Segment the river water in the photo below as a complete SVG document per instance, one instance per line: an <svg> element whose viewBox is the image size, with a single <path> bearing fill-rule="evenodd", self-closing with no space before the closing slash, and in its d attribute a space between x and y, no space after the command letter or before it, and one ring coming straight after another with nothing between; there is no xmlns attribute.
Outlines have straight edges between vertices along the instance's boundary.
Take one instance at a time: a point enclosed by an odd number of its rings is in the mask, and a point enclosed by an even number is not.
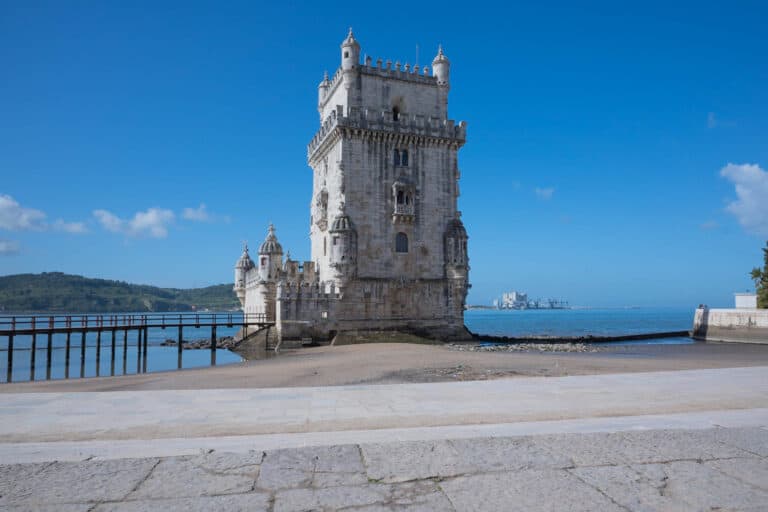
<svg viewBox="0 0 768 512"><path fill-rule="evenodd" d="M465 323L472 332L496 336L611 336L687 330L691 328L694 310L690 308L628 308L616 309L526 310L522 311L472 310L465 312ZM138 365L136 347L136 331L131 331L126 349L124 350L122 333L118 333L115 354L114 374L111 359L111 335L103 333L98 374L104 376L143 373L143 362ZM160 346L168 338L175 339L176 330L150 329L146 372L176 370L178 365L177 347ZM31 336L17 336L14 340L13 382L30 380ZM53 337L50 379L65 379L66 337L62 334ZM211 365L211 351L207 349L182 351L182 368L202 367ZM46 367L47 347L47 336L38 336L34 380L44 380L48 378ZM84 373L86 377L97 376L96 333L89 333L87 337ZM69 378L77 378L81 375L80 358L80 335L72 336L69 370ZM243 361L237 354L221 349L216 351L216 365L229 364ZM0 382L5 382L7 371L7 338L0 340ZM626 344L691 343L690 338L664 338L621 343ZM210 337L210 329L184 328L184 340L193 340ZM218 327L217 337L233 336L238 328Z"/></svg>

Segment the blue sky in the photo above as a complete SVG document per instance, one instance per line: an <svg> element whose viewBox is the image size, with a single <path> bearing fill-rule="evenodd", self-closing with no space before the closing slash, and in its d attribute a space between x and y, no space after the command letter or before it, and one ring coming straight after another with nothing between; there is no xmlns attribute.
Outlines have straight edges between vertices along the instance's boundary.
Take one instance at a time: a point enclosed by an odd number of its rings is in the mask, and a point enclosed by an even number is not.
<svg viewBox="0 0 768 512"><path fill-rule="evenodd" d="M306 145L317 129L316 88L324 70L335 71L347 26L353 26L364 55L414 62L419 44L421 64L430 62L441 42L451 63L450 117L468 122L468 142L459 155L462 174L460 206L470 237L472 303L486 303L506 289L519 289L539 297L556 296L584 306L732 304L732 292L751 288L748 271L760 263L768 229L768 61L768 8L763 2L692 3L551 2L488 4L355 3L157 2L9 2L0 2L0 274L58 271L167 286L189 287L230 281L242 239L258 245L272 220L282 243L296 259L307 258L311 172L306 163Z"/></svg>

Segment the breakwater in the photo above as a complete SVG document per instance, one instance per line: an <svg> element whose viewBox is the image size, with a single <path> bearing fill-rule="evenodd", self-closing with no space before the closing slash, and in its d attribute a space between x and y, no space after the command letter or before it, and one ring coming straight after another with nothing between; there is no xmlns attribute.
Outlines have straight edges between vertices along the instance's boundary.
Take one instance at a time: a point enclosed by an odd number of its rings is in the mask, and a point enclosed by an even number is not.
<svg viewBox="0 0 768 512"><path fill-rule="evenodd" d="M709 341L736 342L768 344L768 309L713 309L702 307L697 309L694 315L693 335L694 339Z"/></svg>
<svg viewBox="0 0 768 512"><path fill-rule="evenodd" d="M513 344L518 343L532 343L543 344L550 343L554 344L571 343L600 343L630 341L636 341L669 338L675 338L688 337L692 334L688 330L683 331L672 331L655 333L597 336L593 335L573 336L524 336L520 337L508 336L499 336L471 333L474 341L484 342L505 343Z"/></svg>

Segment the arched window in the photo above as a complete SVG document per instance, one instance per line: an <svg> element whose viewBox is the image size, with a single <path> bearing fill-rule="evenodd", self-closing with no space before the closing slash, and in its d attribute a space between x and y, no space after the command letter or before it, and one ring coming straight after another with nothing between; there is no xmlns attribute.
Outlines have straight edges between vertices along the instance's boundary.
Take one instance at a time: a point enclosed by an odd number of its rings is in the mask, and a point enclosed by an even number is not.
<svg viewBox="0 0 768 512"><path fill-rule="evenodd" d="M399 204L401 205L405 203L405 195L403 191L402 190L398 190L397 192L396 199L397 204Z"/></svg>
<svg viewBox="0 0 768 512"><path fill-rule="evenodd" d="M394 151L394 166L399 166L401 162L400 151L396 149Z"/></svg>
<svg viewBox="0 0 768 512"><path fill-rule="evenodd" d="M392 115L393 121L397 121L399 120L400 110L398 106L394 106L392 110Z"/></svg>
<svg viewBox="0 0 768 512"><path fill-rule="evenodd" d="M408 166L408 151L406 150L402 150L401 153L401 165L404 166Z"/></svg>
<svg viewBox="0 0 768 512"><path fill-rule="evenodd" d="M324 237L323 242L323 255L326 256L327 254L327 237Z"/></svg>
<svg viewBox="0 0 768 512"><path fill-rule="evenodd" d="M396 236L396 252L401 253L408 253L408 238L406 234L402 232L398 232Z"/></svg>

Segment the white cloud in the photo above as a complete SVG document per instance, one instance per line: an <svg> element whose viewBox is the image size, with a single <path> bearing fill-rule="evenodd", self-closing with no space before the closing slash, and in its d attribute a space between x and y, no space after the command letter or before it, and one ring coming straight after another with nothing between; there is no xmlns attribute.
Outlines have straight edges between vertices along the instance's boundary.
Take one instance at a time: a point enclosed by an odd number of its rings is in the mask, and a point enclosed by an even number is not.
<svg viewBox="0 0 768 512"><path fill-rule="evenodd" d="M207 209L206 205L201 203L198 208L184 208L182 215L183 219L195 221L206 222L211 221L211 217Z"/></svg>
<svg viewBox="0 0 768 512"><path fill-rule="evenodd" d="M19 252L19 246L18 242L10 240L4 240L0 239L0 255L10 255L15 254Z"/></svg>
<svg viewBox="0 0 768 512"><path fill-rule="evenodd" d="M97 221L107 230L111 232L120 233L130 236L147 236L155 238L165 238L168 234L168 227L175 219L175 214L170 210L158 208L150 208L145 211L136 212L132 219L125 220L118 217L112 213L106 210L95 210L93 214Z"/></svg>
<svg viewBox="0 0 768 512"><path fill-rule="evenodd" d="M124 221L123 221L108 211L99 209L92 212L97 221L107 230L113 232L121 232L123 228Z"/></svg>
<svg viewBox="0 0 768 512"><path fill-rule="evenodd" d="M721 169L720 174L734 184L737 199L727 205L726 210L735 216L746 231L763 236L768 236L768 173L755 164L734 164L730 163Z"/></svg>
<svg viewBox="0 0 768 512"><path fill-rule="evenodd" d="M542 200L548 200L552 198L555 189L550 187L551 188L542 188L536 187L535 190L536 197Z"/></svg>
<svg viewBox="0 0 768 512"><path fill-rule="evenodd" d="M225 215L219 215L208 211L207 206L202 202L198 208L184 208L182 212L181 217L186 220L198 222L208 222L210 223L219 222L230 223L230 217Z"/></svg>
<svg viewBox="0 0 768 512"><path fill-rule="evenodd" d="M57 219L52 226L54 230L68 233L73 234L83 234L88 232L88 229L84 222L66 222L61 219Z"/></svg>
<svg viewBox="0 0 768 512"><path fill-rule="evenodd" d="M714 128L718 125L718 121L714 112L708 112L707 117L707 126L710 130Z"/></svg>
<svg viewBox="0 0 768 512"><path fill-rule="evenodd" d="M23 207L9 195L0 194L0 229L13 230L42 230L46 229L45 219L47 214L39 210Z"/></svg>

